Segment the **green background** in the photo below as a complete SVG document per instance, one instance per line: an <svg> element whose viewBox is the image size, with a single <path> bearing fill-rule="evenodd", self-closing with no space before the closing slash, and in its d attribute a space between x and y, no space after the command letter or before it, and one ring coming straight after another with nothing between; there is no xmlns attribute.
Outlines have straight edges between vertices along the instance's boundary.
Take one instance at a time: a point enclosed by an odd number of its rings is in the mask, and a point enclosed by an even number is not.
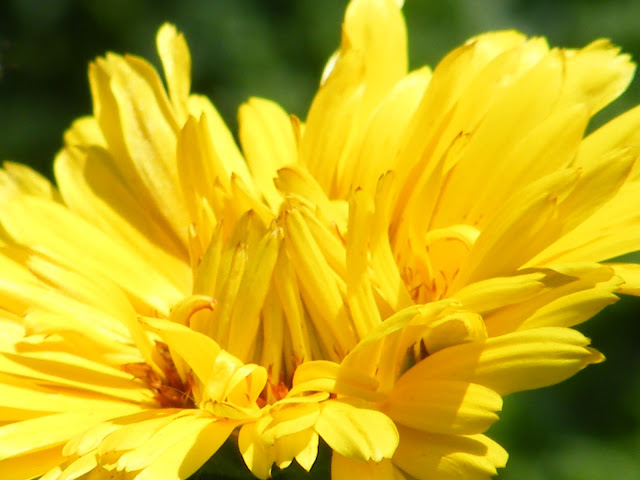
<svg viewBox="0 0 640 480"><path fill-rule="evenodd" d="M252 95L275 99L289 111L304 118L326 59L337 46L345 1L245 0L130 1L120 0L3 0L0 4L0 159L27 162L49 175L53 158L61 143L61 134L74 118L92 112L86 74L88 62L109 50L143 55L158 64L154 43L156 29L164 21L174 22L186 35L193 57L193 90L210 96L235 131L237 106ZM517 394L507 398L501 420L489 433L511 452L508 467L498 478L526 480L637 480L640 476L640 300L624 299L581 328L609 359L604 364L593 366L563 384L548 389ZM488 30L516 28L528 34L547 36L552 45L580 47L596 38L606 37L640 60L640 2L632 0L610 1L544 1L472 0L430 1L408 0L405 9L409 31L411 66L434 65L444 54L473 35ZM594 119L596 125L640 102L640 81L635 81L625 96Z"/></svg>

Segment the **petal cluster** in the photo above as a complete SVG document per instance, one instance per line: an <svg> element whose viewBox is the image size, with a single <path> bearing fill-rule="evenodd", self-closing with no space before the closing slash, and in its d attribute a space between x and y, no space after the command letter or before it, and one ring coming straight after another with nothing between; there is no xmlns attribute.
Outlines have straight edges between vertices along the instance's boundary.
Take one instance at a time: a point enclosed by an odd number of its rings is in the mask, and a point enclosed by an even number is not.
<svg viewBox="0 0 640 480"><path fill-rule="evenodd" d="M353 0L346 9L341 45L328 63L305 121L289 115L271 101L253 98L239 108L239 148L210 100L190 92L190 57L184 37L168 24L156 36L165 80L142 58L109 54L88 68L94 112L74 122L54 163L56 186L25 166L5 162L0 178L0 469L8 478L58 480L76 478L187 479L228 440L235 443L251 473L262 479L294 462L308 471L313 467L321 440L332 449L332 478L486 479L506 464L507 452L483 434L497 419L505 394L555 384L603 358L574 327L616 300L619 293L640 293L640 267L603 261L640 249L637 149L640 144L640 109L628 112L585 137L588 119L623 92L635 71L628 57L602 39L579 50L549 48L545 40L510 31L479 35L447 55L436 67L408 71L406 31L399 1Z"/></svg>

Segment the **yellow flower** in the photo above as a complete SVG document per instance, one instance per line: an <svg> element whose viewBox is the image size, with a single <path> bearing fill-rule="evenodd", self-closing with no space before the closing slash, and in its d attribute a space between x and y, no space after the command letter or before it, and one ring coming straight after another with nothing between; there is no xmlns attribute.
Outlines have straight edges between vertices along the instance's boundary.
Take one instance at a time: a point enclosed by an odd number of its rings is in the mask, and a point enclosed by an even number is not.
<svg viewBox="0 0 640 480"><path fill-rule="evenodd" d="M232 436L250 470L261 479L295 461L307 471L315 464L320 438L332 449L332 478L487 479L506 463L506 452L482 433L496 420L505 394L557 383L603 358L574 327L625 293L640 293L640 269L633 265L599 262L640 248L636 151L640 138L640 110L636 108L583 139L588 119L622 92L634 74L632 63L604 40L580 50L549 49L544 39L528 39L513 31L477 36L445 57L436 69L407 72L406 33L399 2L391 0L353 0L346 11L341 47L328 64L305 123L265 99L252 99L240 108L240 151L209 99L190 93L190 57L183 36L165 24L156 37L169 95L154 69L141 58L109 54L89 67L94 115L75 121L55 162L56 187L26 167L8 163L0 174L0 468L7 479L188 478Z"/></svg>

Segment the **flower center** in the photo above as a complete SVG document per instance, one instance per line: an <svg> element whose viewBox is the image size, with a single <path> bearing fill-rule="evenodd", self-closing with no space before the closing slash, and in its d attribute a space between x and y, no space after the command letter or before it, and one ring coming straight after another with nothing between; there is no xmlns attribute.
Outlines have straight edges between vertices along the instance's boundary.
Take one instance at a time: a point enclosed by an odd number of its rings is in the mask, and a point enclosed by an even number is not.
<svg viewBox="0 0 640 480"><path fill-rule="evenodd" d="M196 408L192 395L193 381L193 375L189 373L185 382L182 381L170 354L168 346L162 342L156 341L156 348L162 364L162 374L156 371L150 366L144 362L138 363L132 363L123 365L123 370L132 375L137 379L146 384L149 389L153 392L154 398L162 408Z"/></svg>

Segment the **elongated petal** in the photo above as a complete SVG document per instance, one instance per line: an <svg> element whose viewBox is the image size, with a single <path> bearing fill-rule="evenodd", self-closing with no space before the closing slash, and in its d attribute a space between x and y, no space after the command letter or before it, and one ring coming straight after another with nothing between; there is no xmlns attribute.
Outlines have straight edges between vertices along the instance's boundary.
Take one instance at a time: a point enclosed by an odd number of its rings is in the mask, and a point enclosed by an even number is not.
<svg viewBox="0 0 640 480"><path fill-rule="evenodd" d="M625 282L617 289L621 293L636 295L640 295L640 266L636 264L614 264L609 265L614 269L615 273L621 277Z"/></svg>
<svg viewBox="0 0 640 480"><path fill-rule="evenodd" d="M277 176L278 170L297 161L297 147L295 143L294 133L290 118L286 114L278 105L263 99L253 98L239 109L240 127L239 134L246 159L253 176L262 195L266 201L272 208L277 209L282 200L281 196L276 189L273 181Z"/></svg>
<svg viewBox="0 0 640 480"><path fill-rule="evenodd" d="M392 462L386 459L379 462L355 460L335 453L333 453L331 461L331 476L332 480L347 480L355 478L365 478L375 480L386 480L402 478L397 476L400 472L396 472Z"/></svg>
<svg viewBox="0 0 640 480"><path fill-rule="evenodd" d="M190 91L191 79L190 75L191 65L191 57L183 35L177 32L176 27L165 23L159 30L156 38L157 48L162 62L167 84L170 99L178 118L186 119L188 98Z"/></svg>
<svg viewBox="0 0 640 480"><path fill-rule="evenodd" d="M24 480L39 477L65 460L59 447L55 447L3 460L0 460L0 471L2 471L3 477L8 480Z"/></svg>
<svg viewBox="0 0 640 480"><path fill-rule="evenodd" d="M147 263L128 249L115 241L86 221L74 215L58 204L43 201L33 197L13 198L3 210L1 221L3 226L17 242L39 250L44 254L74 270L79 269L95 273L111 279L138 301L152 309L167 311L170 303L178 299L181 294L173 285L164 279Z"/></svg>
<svg viewBox="0 0 640 480"><path fill-rule="evenodd" d="M5 180L14 184L18 191L39 197L46 198L53 201L60 201L60 196L56 188L52 185L50 181L34 170L24 165L11 162L3 162L3 177L5 173L9 177ZM0 183L4 183L4 178Z"/></svg>
<svg viewBox="0 0 640 480"><path fill-rule="evenodd" d="M450 480L459 479L488 480L496 474L496 469L505 466L508 455L499 445L483 435L461 436L437 435L420 432L407 428L400 428L400 443L397 451L392 461L409 474L421 480Z"/></svg>
<svg viewBox="0 0 640 480"><path fill-rule="evenodd" d="M185 268L184 262L178 259L185 254L181 246L176 243L149 214L135 197L135 193L130 191L110 165L111 160L107 152L97 148L84 149L76 148L66 148L56 158L54 170L62 197L69 208L107 233L134 248L141 257L147 257L147 262L166 268L162 273L178 287L189 281L189 273Z"/></svg>
<svg viewBox="0 0 640 480"><path fill-rule="evenodd" d="M589 364L601 362L603 358L600 353L588 347L589 340L575 330L556 327L543 327L494 337L482 342L467 343L442 350L426 358L404 374L407 382L417 382L429 378L446 378L466 380L487 386L501 395L517 391L544 387L561 381L574 374Z"/></svg>
<svg viewBox="0 0 640 480"><path fill-rule="evenodd" d="M398 438L397 430L393 422L383 413L363 407L361 408L339 400L335 400L322 403L322 412L316 423L315 428L318 433L333 450L341 455L365 461L371 460L378 462L385 458L391 458L397 446Z"/></svg>
<svg viewBox="0 0 640 480"><path fill-rule="evenodd" d="M99 123L108 145L114 152L113 159L118 170L125 179L139 194L144 206L163 220L177 238L185 244L188 221L182 206L182 198L177 186L177 170L175 160L176 133L178 128L160 79L155 71L149 64L138 58L109 55L104 59L100 59L90 67L90 77L94 102L94 113Z"/></svg>
<svg viewBox="0 0 640 480"><path fill-rule="evenodd" d="M187 478L198 470L220 447L227 439L236 425L232 423L222 422L209 422L192 432L185 434L183 429L181 432L182 436L169 444L163 449L151 441L151 448L158 449L158 455L152 463L141 471L135 478L141 480L152 480L165 476L175 478Z"/></svg>
<svg viewBox="0 0 640 480"><path fill-rule="evenodd" d="M89 426L110 417L115 417L138 411L139 407L131 405L122 404L111 407L93 411L81 410L50 415L5 425L0 427L0 459L5 459L64 444L72 437L84 430Z"/></svg>
<svg viewBox="0 0 640 480"><path fill-rule="evenodd" d="M502 400L499 394L481 385L457 381L420 379L413 375L409 377L401 377L381 409L395 422L408 427L427 432L450 434L469 434L483 432L498 419L496 412L502 409Z"/></svg>

